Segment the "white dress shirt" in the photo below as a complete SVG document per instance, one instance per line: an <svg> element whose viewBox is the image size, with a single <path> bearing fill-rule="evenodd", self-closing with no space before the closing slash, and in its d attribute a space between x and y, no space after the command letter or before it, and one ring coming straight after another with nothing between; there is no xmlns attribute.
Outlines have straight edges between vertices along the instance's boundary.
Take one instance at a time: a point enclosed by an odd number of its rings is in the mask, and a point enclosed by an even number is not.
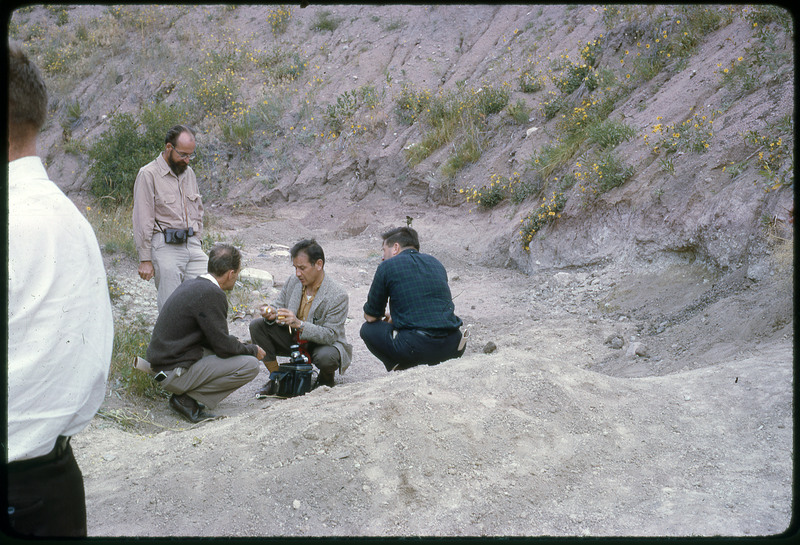
<svg viewBox="0 0 800 545"><path fill-rule="evenodd" d="M216 286L221 288L217 280L213 275L209 273L206 273L199 276L207 279L216 285Z"/></svg>
<svg viewBox="0 0 800 545"><path fill-rule="evenodd" d="M91 226L76 207L49 178L39 157L29 156L8 163L8 349L7 368L8 462L37 457L49 453L59 435L70 436L83 429L94 416L104 399L113 343L113 319L105 270L97 240Z"/></svg>

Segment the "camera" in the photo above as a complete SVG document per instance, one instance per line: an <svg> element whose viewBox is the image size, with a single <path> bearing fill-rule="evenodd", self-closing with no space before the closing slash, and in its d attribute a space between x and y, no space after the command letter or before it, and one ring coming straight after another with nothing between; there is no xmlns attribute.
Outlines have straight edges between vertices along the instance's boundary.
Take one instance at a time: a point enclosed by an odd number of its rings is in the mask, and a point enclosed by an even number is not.
<svg viewBox="0 0 800 545"><path fill-rule="evenodd" d="M193 228L189 227L188 229L176 229L168 228L164 230L165 240L166 244L181 244L187 241L188 238L194 235Z"/></svg>
<svg viewBox="0 0 800 545"><path fill-rule="evenodd" d="M295 344L290 346L290 363L295 365L300 364L308 364L308 357L301 352L299 345Z"/></svg>

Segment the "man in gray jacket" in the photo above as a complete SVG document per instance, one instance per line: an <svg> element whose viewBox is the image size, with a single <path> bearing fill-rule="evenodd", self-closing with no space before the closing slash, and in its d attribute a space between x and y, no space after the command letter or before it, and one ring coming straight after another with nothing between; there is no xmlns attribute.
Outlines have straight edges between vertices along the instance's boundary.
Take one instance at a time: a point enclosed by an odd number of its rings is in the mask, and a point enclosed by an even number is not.
<svg viewBox="0 0 800 545"><path fill-rule="evenodd" d="M352 355L352 346L346 341L345 326L349 304L349 297L346 291L324 272L325 259L323 249L314 239L299 241L290 251L295 273L283 286L274 305L266 305L261 308L262 318L255 318L249 325L252 341L266 351L265 364L270 373L278 370L277 356L290 356L290 346L297 343L320 372L314 387L321 385L334 386L335 371L344 372L349 365ZM275 388L274 380L270 380L255 394L258 398L273 395Z"/></svg>

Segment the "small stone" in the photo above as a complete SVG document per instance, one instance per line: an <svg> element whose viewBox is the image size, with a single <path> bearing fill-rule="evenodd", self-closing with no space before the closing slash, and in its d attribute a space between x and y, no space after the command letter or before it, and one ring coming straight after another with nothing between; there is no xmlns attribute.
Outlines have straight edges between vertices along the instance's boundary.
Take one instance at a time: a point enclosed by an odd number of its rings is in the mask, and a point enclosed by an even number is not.
<svg viewBox="0 0 800 545"><path fill-rule="evenodd" d="M301 502L298 500L294 500L293 503L293 508L297 510L298 509L301 507Z"/></svg>
<svg viewBox="0 0 800 545"><path fill-rule="evenodd" d="M569 285L573 280L572 275L568 273L564 272L559 272L554 275L554 279L560 287L565 287Z"/></svg>
<svg viewBox="0 0 800 545"><path fill-rule="evenodd" d="M488 354L492 353L497 349L497 345L494 342L490 341L484 346L483 351L483 353Z"/></svg>
<svg viewBox="0 0 800 545"><path fill-rule="evenodd" d="M629 346L625 356L632 357L648 357L648 351L646 345L640 342L632 342Z"/></svg>
<svg viewBox="0 0 800 545"><path fill-rule="evenodd" d="M239 279L243 281L250 281L264 289L269 289L273 287L274 281L272 274L267 271L253 268L243 268L239 274Z"/></svg>
<svg viewBox="0 0 800 545"><path fill-rule="evenodd" d="M618 334L613 334L608 336L604 342L604 344L609 345L613 349L622 349L625 343L625 342L622 336Z"/></svg>

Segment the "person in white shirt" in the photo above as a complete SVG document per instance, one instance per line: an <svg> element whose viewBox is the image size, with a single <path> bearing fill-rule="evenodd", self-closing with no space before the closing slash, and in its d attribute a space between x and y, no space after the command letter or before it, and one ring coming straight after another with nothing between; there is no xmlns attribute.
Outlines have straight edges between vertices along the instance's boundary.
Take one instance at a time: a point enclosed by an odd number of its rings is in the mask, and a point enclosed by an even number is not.
<svg viewBox="0 0 800 545"><path fill-rule="evenodd" d="M8 183L8 251L7 446L5 470L7 489L3 496L4 525L9 533L20 536L78 537L87 535L84 481L68 439L87 426L103 402L113 346L114 326L105 270L96 236L86 218L49 178L37 151L37 137L47 115L47 92L40 73L16 44L9 45Z"/></svg>

